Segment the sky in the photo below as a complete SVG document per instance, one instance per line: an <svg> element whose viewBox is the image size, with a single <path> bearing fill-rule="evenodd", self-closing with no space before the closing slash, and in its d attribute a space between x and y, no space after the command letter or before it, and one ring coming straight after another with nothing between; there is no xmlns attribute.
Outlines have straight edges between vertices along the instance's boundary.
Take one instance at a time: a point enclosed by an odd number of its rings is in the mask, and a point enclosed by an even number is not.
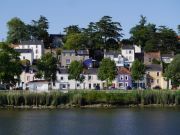
<svg viewBox="0 0 180 135"><path fill-rule="evenodd" d="M146 16L148 22L156 24L157 26L164 25L177 31L177 27L180 23L180 0L1 0L0 15L0 41L5 40L7 35L7 31L8 31L6 23L14 17L18 17L27 24L31 23L31 20L38 20L41 15L45 16L49 22L49 28L48 32L52 34L56 34L63 33L64 28L70 25L78 25L81 27L86 27L90 22L94 22L99 21L101 17L106 15L111 16L113 21L120 22L122 26L124 35L123 39L124 38L130 38L129 30L133 27L138 23L140 19L140 15Z"/></svg>

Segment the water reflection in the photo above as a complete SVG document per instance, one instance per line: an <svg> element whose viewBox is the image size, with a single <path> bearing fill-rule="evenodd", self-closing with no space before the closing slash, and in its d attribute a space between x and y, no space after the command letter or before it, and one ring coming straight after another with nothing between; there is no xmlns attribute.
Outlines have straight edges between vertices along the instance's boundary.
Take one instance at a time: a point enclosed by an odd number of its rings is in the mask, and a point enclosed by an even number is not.
<svg viewBox="0 0 180 135"><path fill-rule="evenodd" d="M179 135L180 131L179 124L180 126L180 110L166 109L66 109L62 110L38 110L22 111L15 110L11 111L3 110L0 111L0 135L146 135L167 135L171 134L175 135Z"/></svg>

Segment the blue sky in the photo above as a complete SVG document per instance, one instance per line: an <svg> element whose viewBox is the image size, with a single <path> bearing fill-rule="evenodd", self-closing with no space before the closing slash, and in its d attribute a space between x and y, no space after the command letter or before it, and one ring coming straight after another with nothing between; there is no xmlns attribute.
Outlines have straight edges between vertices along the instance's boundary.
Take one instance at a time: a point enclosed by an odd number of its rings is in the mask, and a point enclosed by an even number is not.
<svg viewBox="0 0 180 135"><path fill-rule="evenodd" d="M177 31L177 25L180 24L180 10L179 6L180 4L180 0L1 0L0 17L0 42L2 39L6 39L7 28L6 25L7 21L14 17L18 17L26 23L30 23L32 19L37 20L40 15L47 17L50 26L49 33L63 33L63 28L73 24L79 25L81 27L86 27L90 21L95 22L99 20L102 16L107 15L113 17L113 21L117 21L121 23L123 30L124 38L130 38L129 30L139 22L140 16L141 14L147 17L148 22L154 23L158 26L161 25L165 25Z"/></svg>

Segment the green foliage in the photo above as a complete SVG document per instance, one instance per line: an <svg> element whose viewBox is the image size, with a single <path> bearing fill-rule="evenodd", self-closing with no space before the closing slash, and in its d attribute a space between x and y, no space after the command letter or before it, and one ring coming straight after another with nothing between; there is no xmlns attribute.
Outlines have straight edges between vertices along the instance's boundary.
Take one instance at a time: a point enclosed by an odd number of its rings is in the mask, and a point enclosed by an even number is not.
<svg viewBox="0 0 180 135"><path fill-rule="evenodd" d="M0 43L0 82L4 84L14 85L18 80L19 77L21 73L21 64L19 59L19 55L18 53L14 51L14 49L9 47L6 43ZM16 76L17 78L14 77Z"/></svg>
<svg viewBox="0 0 180 135"><path fill-rule="evenodd" d="M72 61L69 67L68 72L69 74L68 79L72 80L73 79L77 81L83 82L84 79L82 75L81 75L83 71L83 67L81 62L77 61L73 61L73 63Z"/></svg>
<svg viewBox="0 0 180 135"><path fill-rule="evenodd" d="M44 76L44 78L50 81L52 80L54 82L56 79L57 63L56 65L57 61L58 60L54 57L53 56L51 53L47 53L46 55L45 53L39 61L38 59L37 66L40 72L42 72Z"/></svg>
<svg viewBox="0 0 180 135"><path fill-rule="evenodd" d="M155 37L156 28L154 27L157 27L153 24L146 24L147 20L146 22L146 17L142 16L141 15L141 19L139 23L139 24L132 28L131 27L130 34L132 35L131 38L135 44L142 46L143 49L147 41L153 38L154 37Z"/></svg>
<svg viewBox="0 0 180 135"><path fill-rule="evenodd" d="M153 59L152 62L152 64L161 64L161 62L156 59Z"/></svg>
<svg viewBox="0 0 180 135"><path fill-rule="evenodd" d="M48 21L46 17L42 16L40 16L39 20L32 20L32 24L31 25L29 24L26 25L23 21L16 17L11 19L11 20L7 22L8 30L7 41L10 43L17 44L21 42L19 41L34 39L39 40L43 40L46 46L45 47L47 48L49 43L49 36L47 31L49 27L48 25Z"/></svg>
<svg viewBox="0 0 180 135"><path fill-rule="evenodd" d="M136 59L133 63L131 69L131 75L133 80L136 81L141 80L145 73L145 68L144 64L140 61Z"/></svg>
<svg viewBox="0 0 180 135"><path fill-rule="evenodd" d="M10 43L16 44L20 42L22 40L27 40L29 39L28 30L24 22L19 19L20 18L14 17L16 18L13 18L9 21L7 23L8 30L7 37L7 41Z"/></svg>
<svg viewBox="0 0 180 135"><path fill-rule="evenodd" d="M98 70L98 78L103 81L106 80L107 84L108 87L110 81L110 83L115 79L116 73L117 75L116 71L116 67L115 62L109 59L110 58L106 58L104 59L103 59Z"/></svg>
<svg viewBox="0 0 180 135"><path fill-rule="evenodd" d="M72 34L69 34L67 37L66 42L64 46L64 49L70 50L73 49L73 50L86 49L85 46L87 43L87 39L86 35L85 35L82 33L76 33Z"/></svg>
<svg viewBox="0 0 180 135"><path fill-rule="evenodd" d="M157 48L158 42L158 40L154 38L149 40L145 43L144 51L147 52L157 52L158 50L158 46Z"/></svg>
<svg viewBox="0 0 180 135"><path fill-rule="evenodd" d="M47 18L43 16L39 16L41 17L36 21L37 20L32 20L32 24L31 25L27 25L28 30L29 34L29 36L33 39L39 40L43 40L44 43L46 48L50 47L49 46L49 35L47 29L48 31L49 25Z"/></svg>
<svg viewBox="0 0 180 135"><path fill-rule="evenodd" d="M168 78L166 79L171 79L172 83L175 87L180 86L180 54L179 54L175 56L173 60L168 66L165 71L165 76Z"/></svg>
<svg viewBox="0 0 180 135"><path fill-rule="evenodd" d="M178 41L177 40L177 35L175 31L166 27L167 26L160 26L158 30L160 43L159 46L159 47L161 51L162 52L167 53L171 51L176 51L176 46Z"/></svg>

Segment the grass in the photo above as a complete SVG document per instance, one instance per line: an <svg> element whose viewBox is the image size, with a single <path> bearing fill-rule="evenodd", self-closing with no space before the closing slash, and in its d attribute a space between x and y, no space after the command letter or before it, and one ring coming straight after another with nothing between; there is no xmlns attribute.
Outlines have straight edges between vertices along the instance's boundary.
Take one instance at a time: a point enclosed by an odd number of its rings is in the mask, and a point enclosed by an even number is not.
<svg viewBox="0 0 180 135"><path fill-rule="evenodd" d="M129 105L155 105L153 104L165 106L166 105L180 105L180 90L175 91L167 90L147 90L143 91L139 90L129 91L124 91L120 90L114 91L100 91L80 90L69 91L68 93L64 93L56 91L54 91L47 93L37 93L25 91L16 91L0 92L0 106L48 106L52 106L56 107L60 105L67 105L84 106L88 105L105 104L118 106Z"/></svg>

